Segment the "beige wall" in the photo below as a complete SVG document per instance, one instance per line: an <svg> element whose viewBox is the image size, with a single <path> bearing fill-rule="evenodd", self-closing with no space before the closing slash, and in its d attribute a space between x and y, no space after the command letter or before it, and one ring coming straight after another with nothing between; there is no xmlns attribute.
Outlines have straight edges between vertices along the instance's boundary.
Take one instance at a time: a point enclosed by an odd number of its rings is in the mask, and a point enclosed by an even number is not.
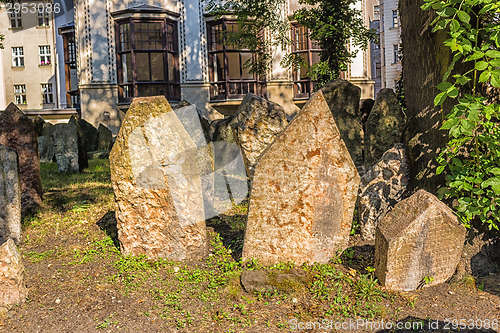
<svg viewBox="0 0 500 333"><path fill-rule="evenodd" d="M97 127L102 123L108 127L114 134L117 134L122 121L124 117L124 113L119 110L116 104L118 98L117 91L117 86L113 85L94 85L90 86L80 85L81 107L81 117Z"/></svg>
<svg viewBox="0 0 500 333"><path fill-rule="evenodd" d="M20 109L43 109L41 87L41 83L52 83L54 104L57 99L57 91L55 75L55 60L54 29L52 19L49 27L38 27L37 13L22 13L22 23L23 27L19 29L10 28L10 18L7 13L5 5L3 3L0 10L0 30L5 36L4 45L4 49L0 50L2 59L3 83L3 92L5 99L0 107L0 109L4 109L9 103L15 101L14 92L14 84L24 84L26 87L26 93L27 105L20 105ZM51 64L46 66L39 66L39 45L49 45L51 50ZM12 47L23 47L24 55L24 67L12 67ZM55 103L52 107L58 107Z"/></svg>

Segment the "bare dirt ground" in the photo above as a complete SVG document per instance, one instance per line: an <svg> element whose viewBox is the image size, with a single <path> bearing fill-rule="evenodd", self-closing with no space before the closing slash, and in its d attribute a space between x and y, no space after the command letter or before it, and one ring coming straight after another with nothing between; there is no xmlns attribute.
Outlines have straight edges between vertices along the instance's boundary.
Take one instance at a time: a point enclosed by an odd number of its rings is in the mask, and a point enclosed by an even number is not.
<svg viewBox="0 0 500 333"><path fill-rule="evenodd" d="M258 263L243 264L239 261L245 223L246 206L242 205L222 216L210 221L211 253L206 260L187 264L167 261L149 261L143 258L121 256L117 245L113 195L109 177L109 163L105 160L92 160L89 169L78 175L58 175L54 164L43 165L44 207L35 217L24 221L21 251L26 269L26 283L30 294L25 304L10 309L6 317L1 319L0 332L282 332L301 330L311 332L498 332L500 323L500 279L498 274L479 279L471 277L406 293L395 293L384 290L374 279L370 271L373 266L373 244L362 243L355 235L351 240L351 247L329 264L301 267L308 282L277 285L275 290L256 294L246 293L240 283L240 272L260 268ZM286 273L292 265L284 263L267 269Z"/></svg>

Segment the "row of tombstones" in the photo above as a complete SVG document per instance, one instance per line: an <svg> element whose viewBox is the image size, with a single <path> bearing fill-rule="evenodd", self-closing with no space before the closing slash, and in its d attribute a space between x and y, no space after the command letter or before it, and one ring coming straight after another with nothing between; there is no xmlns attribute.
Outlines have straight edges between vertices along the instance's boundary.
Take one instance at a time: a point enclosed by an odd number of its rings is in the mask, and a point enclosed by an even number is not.
<svg viewBox="0 0 500 333"><path fill-rule="evenodd" d="M164 97L135 98L127 113L110 156L111 174L115 197L119 239L122 252L128 255L146 254L150 258L160 257L179 261L203 258L207 252L206 220L221 213L250 196L242 260L257 259L265 265L291 260L296 264L319 262L325 263L347 247L355 205L359 201L365 239L376 239L376 274L382 283L393 290L411 290L417 288L425 277L432 278L430 285L443 282L453 274L461 254L466 231L449 208L428 192L419 191L404 200L408 174L403 148L400 144L403 125L394 130L395 115L402 113L393 93L386 91L380 94L364 125L367 133L374 133L368 140L353 147L352 114L359 110L359 95L350 83L340 80L330 84L314 95L294 117L289 117L281 106L253 95L246 96L234 116L221 120L212 120L195 106L184 103L172 109ZM360 149L365 152L362 165L356 163L356 153ZM367 165L366 151L374 156L375 165ZM380 138L379 146L386 145L383 152L372 146ZM361 178L358 171L368 169Z"/></svg>
<svg viewBox="0 0 500 333"><path fill-rule="evenodd" d="M112 143L112 136L111 131L104 127L96 129L87 122L78 121L73 116L69 123L52 125L39 118L32 121L21 111L14 104L10 104L4 112L0 113L0 308L23 302L28 292L24 284L24 269L17 247L21 238L21 216L29 214L42 205L42 191L40 171L40 159L44 162L56 161L60 172L78 172L87 166L86 152L92 149L99 148L108 153Z"/></svg>

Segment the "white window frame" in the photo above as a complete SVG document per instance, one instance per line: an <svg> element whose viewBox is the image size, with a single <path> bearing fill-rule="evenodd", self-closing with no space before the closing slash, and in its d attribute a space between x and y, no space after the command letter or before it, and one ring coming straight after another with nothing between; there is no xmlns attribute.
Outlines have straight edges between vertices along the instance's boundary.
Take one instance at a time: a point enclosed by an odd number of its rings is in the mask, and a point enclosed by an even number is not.
<svg viewBox="0 0 500 333"><path fill-rule="evenodd" d="M43 83L42 85L41 83L42 102L44 104L54 104L53 86L52 83Z"/></svg>
<svg viewBox="0 0 500 333"><path fill-rule="evenodd" d="M401 60L399 60L399 54L400 56L399 51L400 51L399 48L400 47L399 44L393 44L393 55L394 59L393 64L397 63Z"/></svg>
<svg viewBox="0 0 500 333"><path fill-rule="evenodd" d="M12 67L24 67L24 51L23 47L12 47Z"/></svg>
<svg viewBox="0 0 500 333"><path fill-rule="evenodd" d="M14 85L14 92L15 100L15 104L20 105L25 105L27 104L26 93L26 88L25 84L20 84L18 85Z"/></svg>
<svg viewBox="0 0 500 333"><path fill-rule="evenodd" d="M37 14L38 24L39 27L49 27L50 23L50 18L45 6L38 6Z"/></svg>
<svg viewBox="0 0 500 333"><path fill-rule="evenodd" d="M374 8L374 16L373 20L380 20L380 7L379 5L375 5Z"/></svg>
<svg viewBox="0 0 500 333"><path fill-rule="evenodd" d="M39 65L42 66L46 66L51 65L51 54L50 45L43 45L39 46Z"/></svg>
<svg viewBox="0 0 500 333"><path fill-rule="evenodd" d="M22 19L21 12L19 11L11 10L10 15L9 13L10 21L10 27L13 28L22 28Z"/></svg>
<svg viewBox="0 0 500 333"><path fill-rule="evenodd" d="M392 10L392 27L395 28L399 27L399 21L398 14L398 10Z"/></svg>

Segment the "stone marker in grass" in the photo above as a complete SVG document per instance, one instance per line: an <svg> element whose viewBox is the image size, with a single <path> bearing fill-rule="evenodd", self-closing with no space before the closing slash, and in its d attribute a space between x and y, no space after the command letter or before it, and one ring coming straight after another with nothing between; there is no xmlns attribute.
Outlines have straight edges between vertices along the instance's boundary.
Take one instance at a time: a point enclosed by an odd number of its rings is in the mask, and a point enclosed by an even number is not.
<svg viewBox="0 0 500 333"><path fill-rule="evenodd" d="M17 244L21 241L21 196L18 160L16 152L6 146L0 145L0 245L10 238Z"/></svg>
<svg viewBox="0 0 500 333"><path fill-rule="evenodd" d="M9 238L7 241L0 245L0 307L10 308L14 305L25 302L28 292L25 283L25 271L21 261L21 256L13 240Z"/></svg>

